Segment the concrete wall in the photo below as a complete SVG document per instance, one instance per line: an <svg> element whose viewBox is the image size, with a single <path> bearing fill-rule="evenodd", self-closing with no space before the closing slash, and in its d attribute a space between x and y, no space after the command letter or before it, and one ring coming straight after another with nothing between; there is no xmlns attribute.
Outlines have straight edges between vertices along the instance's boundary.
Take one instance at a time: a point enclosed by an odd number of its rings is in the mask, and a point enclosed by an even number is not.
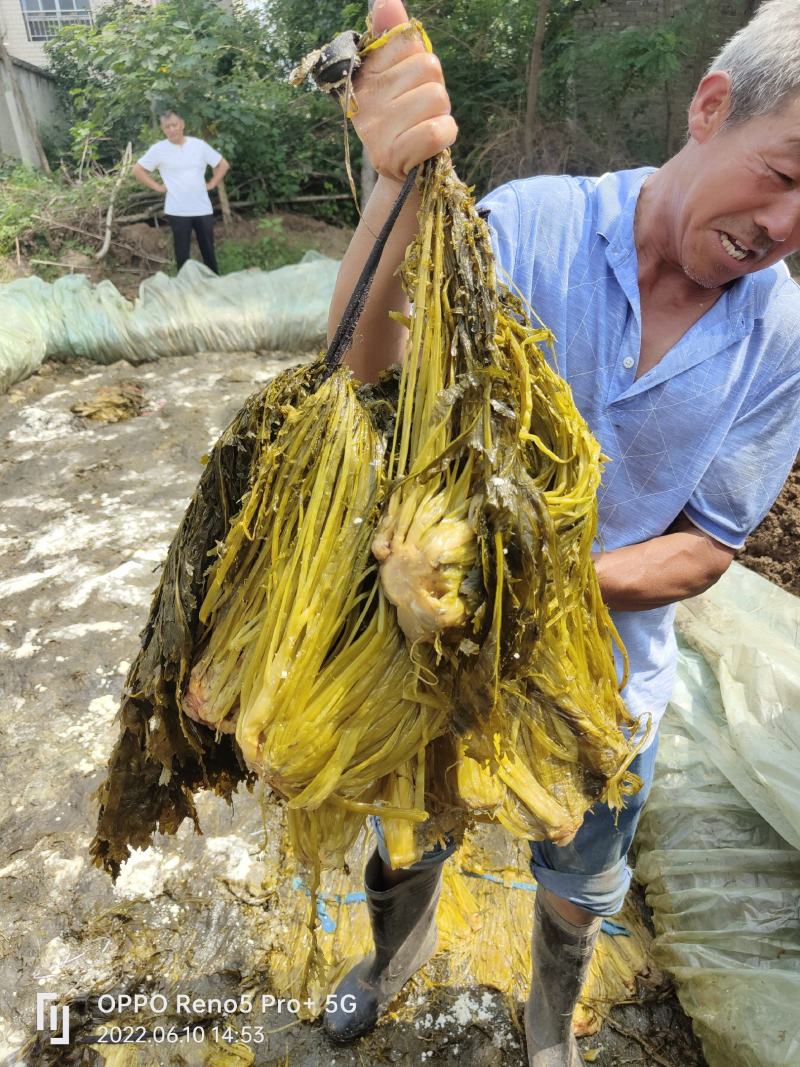
<svg viewBox="0 0 800 1067"><path fill-rule="evenodd" d="M46 67L46 58L43 43L29 40L25 18L20 0L0 0L0 33L11 56L41 67ZM90 9L94 14L107 4L110 0L90 0Z"/></svg>
<svg viewBox="0 0 800 1067"><path fill-rule="evenodd" d="M52 77L30 64L12 58L11 62L15 80L28 111L42 140L46 142L62 121ZM19 113L6 71L0 71L0 151L0 155L19 159L35 165L37 157L36 151L25 131L25 120Z"/></svg>
<svg viewBox="0 0 800 1067"><path fill-rule="evenodd" d="M13 75L19 92L41 138L45 143L63 122L52 78L46 73L47 59L43 42L30 40L25 16L20 0L0 0L0 38L11 58ZM32 163L37 161L37 153L25 131L25 118L20 112L20 105L15 99L7 69L0 72L0 156L8 156ZM90 9L93 17L110 0L90 0Z"/></svg>

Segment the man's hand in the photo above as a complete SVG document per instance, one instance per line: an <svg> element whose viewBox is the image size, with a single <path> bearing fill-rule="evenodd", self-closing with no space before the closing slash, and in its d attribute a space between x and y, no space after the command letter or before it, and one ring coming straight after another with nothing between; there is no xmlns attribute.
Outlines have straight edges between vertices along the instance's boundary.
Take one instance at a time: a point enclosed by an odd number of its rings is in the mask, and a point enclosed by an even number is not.
<svg viewBox="0 0 800 1067"><path fill-rule="evenodd" d="M453 144L457 133L438 60L427 52L418 34L409 32L400 34L368 54L354 79L354 125L379 176L342 263L335 286L329 314L329 340L334 335L374 241L397 198L399 186L412 168ZM345 361L359 381L375 381L382 369L401 360L407 337L407 328L389 316L393 310L407 315L409 307L397 269L418 229L419 190L414 188L410 193L387 242ZM373 29L377 35L409 21L401 0L376 0L373 12Z"/></svg>
<svg viewBox="0 0 800 1067"><path fill-rule="evenodd" d="M133 167L131 172L133 177L142 184L159 194L167 194L166 186L151 177L150 173L143 168L140 164L136 163Z"/></svg>
<svg viewBox="0 0 800 1067"><path fill-rule="evenodd" d="M450 113L450 103L438 57L427 52L418 34L409 32L397 36L367 56L353 80L356 103L352 123L377 172L382 176L401 182L412 168L453 144L457 135L457 126ZM373 12L373 30L378 35L409 20L401 0L376 0Z"/></svg>
<svg viewBox="0 0 800 1067"><path fill-rule="evenodd" d="M223 157L213 170L213 177L205 183L208 191L212 190L218 186L230 169L230 165Z"/></svg>

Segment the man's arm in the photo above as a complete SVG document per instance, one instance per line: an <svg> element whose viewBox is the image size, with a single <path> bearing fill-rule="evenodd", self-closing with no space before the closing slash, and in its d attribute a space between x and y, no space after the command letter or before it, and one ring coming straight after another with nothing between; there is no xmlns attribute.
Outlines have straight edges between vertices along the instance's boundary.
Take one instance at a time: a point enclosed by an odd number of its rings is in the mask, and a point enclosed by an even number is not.
<svg viewBox="0 0 800 1067"><path fill-rule="evenodd" d="M355 101L353 124L379 176L352 241L342 261L329 312L328 335L332 339L371 248L396 199L406 174L415 166L453 144L457 133L438 58L426 52L419 35L401 34L368 56L354 79ZM416 237L419 193L413 189L387 242L345 362L361 381L374 381L381 370L402 359L406 329L389 318L389 311L407 312L408 305L396 273L409 243ZM376 0L373 12L373 26L377 34L408 20L401 0Z"/></svg>
<svg viewBox="0 0 800 1067"><path fill-rule="evenodd" d="M222 158L216 166L212 169L213 176L210 180L206 182L206 187L209 192L218 186L230 169L228 161Z"/></svg>
<svg viewBox="0 0 800 1067"><path fill-rule="evenodd" d="M691 523L682 513L665 534L645 542L598 554L594 560L603 599L610 609L620 611L644 611L664 606L699 594L712 586L728 568L736 551L716 540Z"/></svg>
<svg viewBox="0 0 800 1067"><path fill-rule="evenodd" d="M357 324L345 362L359 381L374 381L382 370L402 360L407 332L404 326L389 317L390 310L409 314L410 305L403 291L398 271L407 247L416 235L420 199L418 189L412 189L387 241L372 283L367 301ZM402 187L402 183L380 174L343 259L336 281L328 318L328 341L332 340L365 262L374 245L375 237L382 227Z"/></svg>
<svg viewBox="0 0 800 1067"><path fill-rule="evenodd" d="M155 180L147 170L138 163L135 163L131 172L133 177L141 183L159 194L165 194L167 190L163 184Z"/></svg>

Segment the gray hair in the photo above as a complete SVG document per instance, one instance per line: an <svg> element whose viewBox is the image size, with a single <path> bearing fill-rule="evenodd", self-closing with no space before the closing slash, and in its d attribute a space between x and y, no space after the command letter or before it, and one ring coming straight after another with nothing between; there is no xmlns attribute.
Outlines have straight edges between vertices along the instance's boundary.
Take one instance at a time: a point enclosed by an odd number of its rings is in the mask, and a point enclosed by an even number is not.
<svg viewBox="0 0 800 1067"><path fill-rule="evenodd" d="M731 79L731 104L725 125L739 125L755 117L779 111L791 98L800 94L800 0L764 0L756 15L728 41L709 66L707 73L726 71Z"/></svg>

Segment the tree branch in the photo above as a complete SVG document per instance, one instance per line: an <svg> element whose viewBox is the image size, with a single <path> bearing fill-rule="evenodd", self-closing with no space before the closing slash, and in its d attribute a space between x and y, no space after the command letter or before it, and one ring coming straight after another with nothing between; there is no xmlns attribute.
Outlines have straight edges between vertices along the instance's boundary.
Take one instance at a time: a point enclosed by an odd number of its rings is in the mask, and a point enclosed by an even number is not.
<svg viewBox="0 0 800 1067"><path fill-rule="evenodd" d="M547 16L549 8L549 0L539 0L535 31L530 54L528 69L525 123L524 130L525 163L528 168L532 168L534 151L534 139L538 123L537 109L542 67L542 55Z"/></svg>
<svg viewBox="0 0 800 1067"><path fill-rule="evenodd" d="M132 162L132 144L128 141L121 163L118 175L114 185L106 215L104 240L101 247L95 255L95 259L99 260L105 258L111 243L111 229L113 216L114 202L121 184Z"/></svg>
<svg viewBox="0 0 800 1067"><path fill-rule="evenodd" d="M38 215L32 215L31 217L45 223L51 228L68 230L102 243L103 238L99 235L73 225L48 219ZM118 247L139 257L160 264L168 264L170 260L150 254L116 239L112 239L111 243Z"/></svg>

